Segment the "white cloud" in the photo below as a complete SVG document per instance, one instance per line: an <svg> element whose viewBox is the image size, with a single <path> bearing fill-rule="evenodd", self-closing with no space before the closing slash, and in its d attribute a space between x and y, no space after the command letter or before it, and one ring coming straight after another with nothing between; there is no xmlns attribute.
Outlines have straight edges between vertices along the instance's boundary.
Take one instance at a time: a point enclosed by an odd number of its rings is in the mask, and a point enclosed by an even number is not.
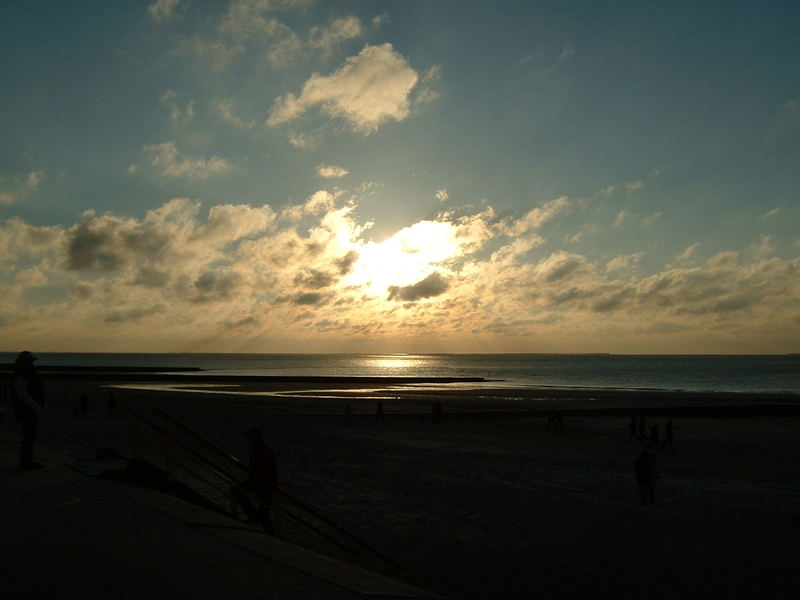
<svg viewBox="0 0 800 600"><path fill-rule="evenodd" d="M233 100L224 100L218 99L213 102L213 106L224 122L228 123L239 129L251 129L256 124L250 121L246 121L234 113Z"/></svg>
<svg viewBox="0 0 800 600"><path fill-rule="evenodd" d="M272 127L283 124L298 118L311 108L317 106L330 117L342 119L357 132L368 136L389 120L401 121L408 117L410 110L409 94L420 78L405 59L389 43L379 46L365 46L357 56L351 57L333 74L326 76L315 74L305 83L300 95L288 94L275 100L266 123Z"/></svg>
<svg viewBox="0 0 800 600"><path fill-rule="evenodd" d="M170 119L173 123L180 124L187 124L195 117L194 102L191 101L181 106L177 100L178 94L172 90L167 90L160 99L161 103L168 107L170 112Z"/></svg>
<svg viewBox="0 0 800 600"><path fill-rule="evenodd" d="M630 213L625 211L621 211L617 213L615 218L614 225L615 227L619 227L625 221L631 217Z"/></svg>
<svg viewBox="0 0 800 600"><path fill-rule="evenodd" d="M7 184L0 178L0 205L10 205L18 202L28 197L38 190L44 178L44 173L40 170L34 170L24 175L12 178L11 182Z"/></svg>
<svg viewBox="0 0 800 600"><path fill-rule="evenodd" d="M444 189L437 190L435 196L439 201L444 202L448 200L449 196L448 192L446 188L442 188Z"/></svg>
<svg viewBox="0 0 800 600"><path fill-rule="evenodd" d="M500 224L501 231L506 235L511 236L517 236L532 230L539 229L546 222L558 215L567 212L572 209L572 204L565 195L554 200L545 203L531 210L519 219L513 220L506 220Z"/></svg>
<svg viewBox="0 0 800 600"><path fill-rule="evenodd" d="M316 172L318 176L325 178L339 178L343 177L349 173L347 169L338 166L323 164L321 164L316 167Z"/></svg>
<svg viewBox="0 0 800 600"><path fill-rule="evenodd" d="M359 38L364 34L364 28L360 19L355 16L349 16L333 20L328 26L315 26L311 28L309 38L309 43L312 47L319 48L326 52L330 52L335 47L343 41Z"/></svg>
<svg viewBox="0 0 800 600"><path fill-rule="evenodd" d="M231 3L219 27L220 31L240 39L246 39L255 35L271 37L291 30L271 14L277 9L292 3L272 0L238 0Z"/></svg>
<svg viewBox="0 0 800 600"><path fill-rule="evenodd" d="M756 257L765 257L773 253L775 249L773 245L771 236L765 235L761 235L759 241L750 245L747 250Z"/></svg>
<svg viewBox="0 0 800 600"><path fill-rule="evenodd" d="M310 149L315 147L318 142L318 136L302 132L290 132L288 136L288 140L291 145L297 148L304 149Z"/></svg>
<svg viewBox="0 0 800 600"><path fill-rule="evenodd" d="M217 156L213 156L209 158L199 158L183 155L179 151L174 142L165 142L160 144L153 144L144 146L143 151L147 158L150 166L156 169L162 176L173 177L181 177L204 180L210 176L225 173L233 167L230 162ZM136 168L129 168L129 172L135 172Z"/></svg>
<svg viewBox="0 0 800 600"><path fill-rule="evenodd" d="M207 64L213 71L223 71L244 54L245 48L239 44L229 45L220 41L207 41L199 37L192 37L182 42L180 50L195 57L199 60Z"/></svg>
<svg viewBox="0 0 800 600"><path fill-rule="evenodd" d="M761 216L762 219L768 219L772 217L777 216L781 211L781 207L777 207L770 210L762 215Z"/></svg>
<svg viewBox="0 0 800 600"><path fill-rule="evenodd" d="M609 272L628 269L638 263L643 256L643 253L633 253L635 254L622 255L618 255L606 264L606 271Z"/></svg>
<svg viewBox="0 0 800 600"><path fill-rule="evenodd" d="M633 192L639 191L644 188L644 182L639 180L640 181L634 181L626 183L625 186L628 191Z"/></svg>
<svg viewBox="0 0 800 600"><path fill-rule="evenodd" d="M169 20L174 17L176 11L180 5L180 0L157 0L147 8L148 12L153 19L159 22L163 22Z"/></svg>

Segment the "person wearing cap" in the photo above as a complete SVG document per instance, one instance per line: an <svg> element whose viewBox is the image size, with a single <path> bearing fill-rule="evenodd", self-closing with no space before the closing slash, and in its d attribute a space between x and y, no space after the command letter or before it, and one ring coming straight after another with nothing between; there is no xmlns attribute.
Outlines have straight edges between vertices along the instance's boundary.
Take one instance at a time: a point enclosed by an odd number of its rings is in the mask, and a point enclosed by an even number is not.
<svg viewBox="0 0 800 600"><path fill-rule="evenodd" d="M45 403L44 384L34 364L37 359L30 351L23 351L18 354L14 364L12 383L12 400L15 414L23 429L23 435L20 448L20 467L26 469L39 469L43 466L33 460L33 450L37 435L38 421L44 411Z"/></svg>
<svg viewBox="0 0 800 600"><path fill-rule="evenodd" d="M275 455L269 447L263 440L260 430L254 427L244 432L248 443L249 455L249 477L233 490L235 500L242 508L247 516L247 523L261 522L264 532L273 533L273 524L270 512L273 502L272 497L277 485L277 473ZM258 506L251 502L244 492L253 492L257 498Z"/></svg>

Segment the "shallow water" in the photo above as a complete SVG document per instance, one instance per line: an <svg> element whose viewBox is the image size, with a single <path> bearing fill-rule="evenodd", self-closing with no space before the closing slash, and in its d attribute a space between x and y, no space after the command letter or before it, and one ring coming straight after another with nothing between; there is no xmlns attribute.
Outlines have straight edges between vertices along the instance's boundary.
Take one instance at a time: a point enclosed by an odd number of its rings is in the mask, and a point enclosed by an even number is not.
<svg viewBox="0 0 800 600"><path fill-rule="evenodd" d="M492 381L492 387L610 388L614 389L762 392L781 392L800 393L800 354L784 355L676 355L534 354L190 354L38 353L41 365L66 366L128 366L174 368L195 367L218 374L241 375L303 376L462 377L481 377ZM15 353L0 353L0 362L13 362Z"/></svg>

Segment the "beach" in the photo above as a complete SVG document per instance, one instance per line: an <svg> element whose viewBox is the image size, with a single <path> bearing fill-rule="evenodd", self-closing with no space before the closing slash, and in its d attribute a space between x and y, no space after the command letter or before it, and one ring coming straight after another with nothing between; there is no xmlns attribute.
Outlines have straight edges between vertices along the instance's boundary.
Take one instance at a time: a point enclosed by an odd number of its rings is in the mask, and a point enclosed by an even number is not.
<svg viewBox="0 0 800 600"><path fill-rule="evenodd" d="M795 570L800 506L800 440L794 395L777 395L756 411L747 396L707 395L706 400L683 394L497 389L488 384L410 386L306 381L205 385L205 394L134 382L123 388L108 381L54 379L48 382L50 408L42 423L40 441L76 456L92 456L99 447L130 452L130 422L125 405L147 415L157 406L237 456L246 456L243 429L259 426L276 453L280 485L400 562L407 582L451 598L528 598L539 594L567 598L755 598L794 598L800 580ZM675 420L675 450L660 449L657 460L661 476L654 505L639 505L632 464L646 444L627 440L629 415L640 412L662 427L667 418ZM564 416L564 432L544 429L551 404ZM437 425L431 417L432 402L442 401L444 417ZM81 394L88 395L87 416L74 414ZM117 413L107 415L108 389L114 390ZM384 422L375 422L376 402L384 402ZM349 403L351 419L344 418Z"/></svg>

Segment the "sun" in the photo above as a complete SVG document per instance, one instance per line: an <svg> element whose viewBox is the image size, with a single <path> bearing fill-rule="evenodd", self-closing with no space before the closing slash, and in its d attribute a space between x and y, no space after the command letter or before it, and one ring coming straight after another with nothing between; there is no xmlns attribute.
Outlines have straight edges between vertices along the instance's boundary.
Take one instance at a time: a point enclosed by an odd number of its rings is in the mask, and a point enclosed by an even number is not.
<svg viewBox="0 0 800 600"><path fill-rule="evenodd" d="M457 256L459 251L455 228L452 224L445 222L424 220L402 229L389 238L379 243L371 241L362 244L358 247L359 257L346 281L348 285L362 286L365 290L376 295L385 293L388 287L393 285L406 286L422 280L436 270L446 261Z"/></svg>

